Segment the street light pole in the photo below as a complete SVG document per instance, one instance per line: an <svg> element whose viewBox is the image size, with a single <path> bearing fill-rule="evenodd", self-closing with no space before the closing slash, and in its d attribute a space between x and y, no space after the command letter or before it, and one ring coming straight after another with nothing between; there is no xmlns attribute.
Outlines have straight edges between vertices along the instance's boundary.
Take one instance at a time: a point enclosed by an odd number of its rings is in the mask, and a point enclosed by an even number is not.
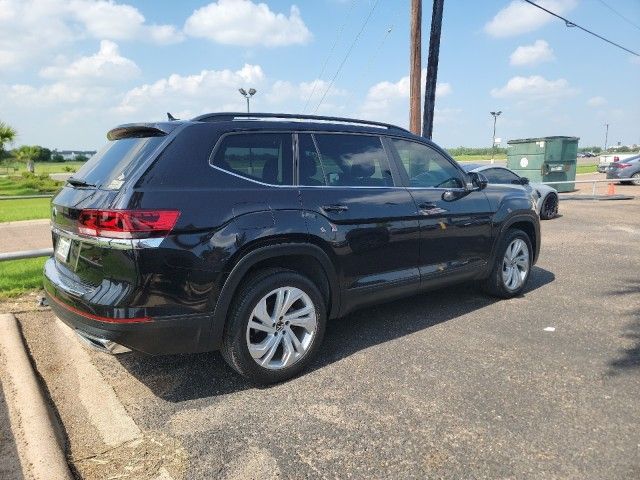
<svg viewBox="0 0 640 480"><path fill-rule="evenodd" d="M253 88L249 88L248 92L243 88L239 88L238 92L239 91L241 95L245 97L247 104L247 113L250 113L250 98L257 93L257 90Z"/></svg>
<svg viewBox="0 0 640 480"><path fill-rule="evenodd" d="M605 142L604 151L606 154L608 143L608 135L609 125L607 122L605 125L606 129L605 136Z"/></svg>
<svg viewBox="0 0 640 480"><path fill-rule="evenodd" d="M499 111L493 111L489 113L493 116L494 123L493 121L493 128L492 147L492 151L491 164L494 164L495 160L494 158L495 156L495 145L496 129L496 125L497 117L503 112Z"/></svg>

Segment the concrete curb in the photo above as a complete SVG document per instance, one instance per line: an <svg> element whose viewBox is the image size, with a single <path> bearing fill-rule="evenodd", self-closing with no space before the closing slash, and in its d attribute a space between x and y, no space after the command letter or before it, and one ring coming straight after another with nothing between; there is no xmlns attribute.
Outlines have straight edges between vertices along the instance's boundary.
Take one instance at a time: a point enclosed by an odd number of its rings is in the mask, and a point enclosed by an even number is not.
<svg viewBox="0 0 640 480"><path fill-rule="evenodd" d="M7 388L7 402L18 418L17 424L11 424L16 437L20 436L24 441L17 441L21 464L26 478L72 480L73 478L68 466L65 455L56 435L56 431L46 401L31 364L15 317L11 314L0 314L0 348L6 361L6 373L13 388Z"/></svg>

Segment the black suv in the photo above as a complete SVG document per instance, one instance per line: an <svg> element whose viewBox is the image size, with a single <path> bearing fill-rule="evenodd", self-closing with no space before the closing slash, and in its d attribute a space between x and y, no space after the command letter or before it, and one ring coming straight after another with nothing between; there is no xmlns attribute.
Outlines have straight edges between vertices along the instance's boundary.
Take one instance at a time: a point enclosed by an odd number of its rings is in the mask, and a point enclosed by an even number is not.
<svg viewBox="0 0 640 480"><path fill-rule="evenodd" d="M509 298L522 292L540 248L539 221L528 194L520 186L488 185L480 173L467 173L438 146L399 127L381 123L340 118L278 114L215 113L189 120L121 125L108 133L109 143L91 158L52 200L52 230L55 253L44 266L44 282L49 302L55 313L89 343L112 352L132 349L153 355L220 350L230 366L257 384L275 382L291 377L304 368L320 350L327 319L343 316L356 308L467 280L478 280L490 294Z"/></svg>

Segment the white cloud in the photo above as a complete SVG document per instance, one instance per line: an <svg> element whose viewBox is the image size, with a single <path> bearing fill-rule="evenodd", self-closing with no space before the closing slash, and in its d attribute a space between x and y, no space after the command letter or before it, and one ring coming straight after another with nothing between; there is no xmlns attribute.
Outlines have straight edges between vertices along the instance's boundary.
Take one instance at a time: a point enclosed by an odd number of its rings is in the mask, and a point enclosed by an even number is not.
<svg viewBox="0 0 640 480"><path fill-rule="evenodd" d="M400 99L405 100L409 99L410 87L409 76L405 76L396 82L382 81L370 87L365 100L364 106L364 110L369 112L382 111L389 107L393 103ZM443 82L436 85L436 97L441 98L449 95L454 91L450 83ZM426 69L423 69L421 77L421 85L425 84ZM424 97L424 90L422 94Z"/></svg>
<svg viewBox="0 0 640 480"><path fill-rule="evenodd" d="M272 12L266 3L254 3L249 0L218 0L194 11L185 23L184 29L187 34L196 37L206 38L218 43L245 46L254 46L261 45L271 47L296 44L305 44L312 38L311 34L301 17L299 9L295 5L291 6L289 15Z"/></svg>
<svg viewBox="0 0 640 480"><path fill-rule="evenodd" d="M409 76L404 76L395 82L383 81L373 85L369 89L358 114L361 118L384 121L404 126L408 125L408 105L410 85ZM434 124L442 125L456 120L461 110L457 108L439 107L434 110ZM441 82L436 85L436 98L441 99L452 94L453 89L450 83ZM424 101L424 86L426 75L426 69L423 69L421 77L422 92L421 105Z"/></svg>
<svg viewBox="0 0 640 480"><path fill-rule="evenodd" d="M197 74L185 76L174 74L150 84L145 84L132 89L125 94L121 102L116 108L117 112L129 115L147 115L151 118L155 118L167 111L176 112L187 112L191 115L209 111L242 110L244 100L237 92L238 86L260 87L265 77L262 68L258 65L245 64L240 70L235 71L227 70L204 70Z"/></svg>
<svg viewBox="0 0 640 480"><path fill-rule="evenodd" d="M562 97L570 96L576 93L576 89L572 88L566 79L548 80L541 76L537 75L527 77L519 76L511 78L506 85L500 88L495 88L490 91L491 95L496 98L512 98L520 100L535 99L552 99Z"/></svg>
<svg viewBox="0 0 640 480"><path fill-rule="evenodd" d="M266 94L266 98L269 103L275 105L281 105L287 103L293 106L299 106L298 111L302 111L306 105L308 111L313 111L324 94L327 92L320 109L326 110L326 103L328 99L339 97L343 97L347 95L346 90L338 88L334 85L327 91L329 87L329 82L318 79L306 82L294 83L287 81L283 81L279 80L273 83L270 89Z"/></svg>
<svg viewBox="0 0 640 480"><path fill-rule="evenodd" d="M50 58L52 54L75 41L87 38L114 40L139 40L159 44L166 44L180 41L185 37L174 26L149 24L137 8L110 0L0 0L0 68L19 68L27 65L32 66L36 62Z"/></svg>
<svg viewBox="0 0 640 480"><path fill-rule="evenodd" d="M483 30L492 37L506 37L518 35L534 31L552 21L559 21L547 13L535 7L520 0L514 0L507 6L499 11L492 20L486 23ZM577 4L577 0L540 0L535 3L561 15L573 9Z"/></svg>
<svg viewBox="0 0 640 480"><path fill-rule="evenodd" d="M510 64L514 66L533 66L545 62L553 61L555 58L553 51L547 42L543 40L538 40L530 45L519 46L510 56Z"/></svg>
<svg viewBox="0 0 640 480"><path fill-rule="evenodd" d="M89 80L94 83L97 81L104 81L109 82L126 80L139 75L140 70L136 64L131 60L120 55L118 45L111 41L107 40L103 40L100 44L100 49L96 54L86 57L82 57L68 65L64 66L50 66L42 69L40 73L43 77L48 78L67 79L75 81L80 81Z"/></svg>
<svg viewBox="0 0 640 480"><path fill-rule="evenodd" d="M595 96L588 99L587 104L588 106L593 107L601 107L607 105L607 100L603 97L599 96Z"/></svg>
<svg viewBox="0 0 640 480"><path fill-rule="evenodd" d="M116 3L111 0L73 0L69 5L72 15L83 24L87 33L95 38L119 40L146 39L162 44L178 42L184 38L172 25L146 25L144 17L137 8L130 5Z"/></svg>

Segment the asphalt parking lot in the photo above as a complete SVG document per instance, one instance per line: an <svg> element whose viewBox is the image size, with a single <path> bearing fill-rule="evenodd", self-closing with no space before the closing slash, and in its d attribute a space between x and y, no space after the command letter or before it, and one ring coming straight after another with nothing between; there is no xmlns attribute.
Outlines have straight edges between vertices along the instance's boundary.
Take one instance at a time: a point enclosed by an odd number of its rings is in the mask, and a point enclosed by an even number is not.
<svg viewBox="0 0 640 480"><path fill-rule="evenodd" d="M24 308L16 313L36 366L65 427L71 461L77 474L85 478L520 478L640 478L640 200L614 202L577 201L561 203L561 217L542 223L542 250L525 295L509 301L497 301L477 292L473 285L458 286L363 310L329 324L322 353L312 369L293 381L267 388L253 388L230 370L218 354L160 357L126 354L115 357L88 351L71 359L69 339L60 330L51 312ZM108 412L106 422L128 417L136 424L117 431L140 430L143 440L114 437L90 417L96 409ZM94 365L107 389L105 395L87 392L85 363ZM101 401L113 394L124 410L118 414L119 405L102 407Z"/></svg>

